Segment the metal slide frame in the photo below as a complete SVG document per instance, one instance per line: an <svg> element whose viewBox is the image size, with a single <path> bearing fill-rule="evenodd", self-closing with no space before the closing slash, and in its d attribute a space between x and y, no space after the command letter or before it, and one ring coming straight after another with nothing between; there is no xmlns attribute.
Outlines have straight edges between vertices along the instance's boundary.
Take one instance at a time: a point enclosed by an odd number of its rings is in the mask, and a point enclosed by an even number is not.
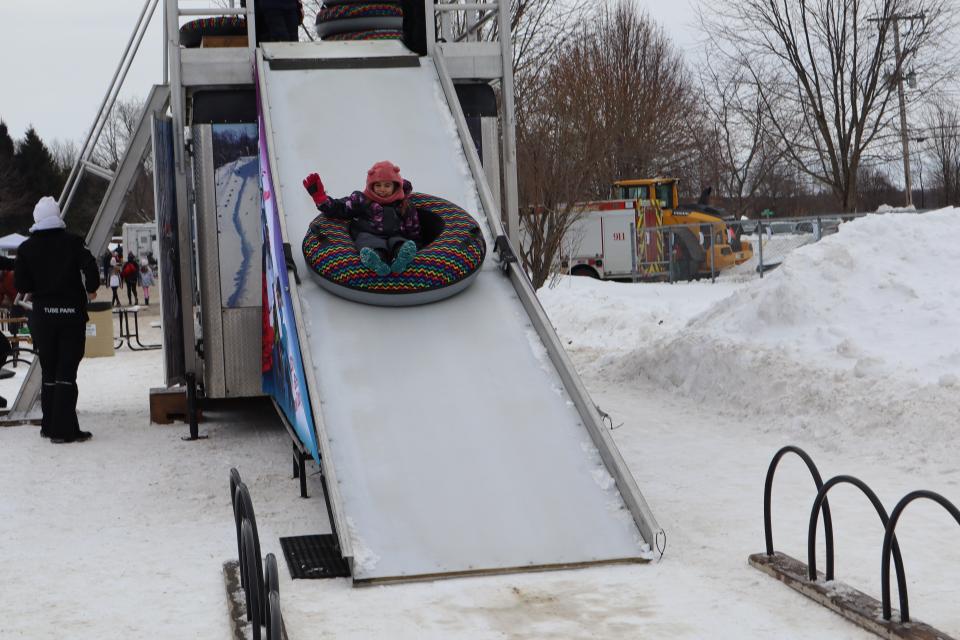
<svg viewBox="0 0 960 640"><path fill-rule="evenodd" d="M502 104L500 146L503 165L503 211L506 215L508 237L515 242L519 242L519 213L517 172L515 94L512 67L513 62L511 38L502 36L510 33L509 0L490 0L474 3L440 2L425 0L425 14L438 24L443 43L439 42L435 30L427 28L427 54L435 60L447 54L451 61L470 60L468 66L473 72L466 75L477 78L489 78L500 82ZM480 30L483 24L495 18L497 22L498 41L480 41ZM467 31L459 36L454 35L451 13L465 12ZM502 4L506 5L507 11L500 10ZM454 74L446 73L450 79ZM452 104L460 102L454 98ZM448 103L452 99L448 93Z"/></svg>
<svg viewBox="0 0 960 640"><path fill-rule="evenodd" d="M586 389L576 372L536 296L532 284L519 263L504 261L502 266L561 379L606 467L613 477L627 507L644 541L652 548L661 530L620 453L617 449ZM433 58L444 96L453 116L464 152L491 230L506 251L501 256L512 251L505 235L498 208L490 190L443 57L443 45L437 45ZM321 457L325 461L333 460L328 434L320 408L321 402L310 349L301 349ZM273 173L279 165L278 161L264 68L268 63L259 50L257 56L259 90L269 159ZM345 516L333 468L325 464L323 470L331 480L328 485L337 530L343 532ZM302 337L307 335L299 293L299 287L291 281L291 293L297 330ZM349 536L342 536L343 555L352 560ZM282 190L275 190L279 211L284 211ZM285 218L281 214L281 224L284 242L289 242Z"/></svg>
<svg viewBox="0 0 960 640"><path fill-rule="evenodd" d="M92 160L94 151L131 66L151 21L159 0L145 0L134 30L129 39L89 132L86 137L76 161L69 175L59 199L62 215L66 214L75 195L80 182L85 172L89 172L107 180L113 180L115 175L111 170L95 164Z"/></svg>
<svg viewBox="0 0 960 640"><path fill-rule="evenodd" d="M586 437L595 446L602 465L610 474L636 532L650 547L654 546L659 528L583 386L576 374L537 299L528 279L519 265L507 262L509 283L501 281L499 293L517 297L523 310L517 309L526 323L532 326L556 373L557 382L569 398L572 411L590 435ZM430 61L437 70L431 72L438 93L444 93L442 109L450 109L459 138L456 142L468 161L492 236L500 236L498 244L505 245L497 209L494 205L454 91L441 58ZM277 121L278 112L290 117L289 108L284 109L287 85L273 86L267 60L267 55L258 55L261 108L264 118L264 141L274 180L281 180L285 148L277 147L290 141ZM328 470L342 476L348 469L340 468L337 443L328 440L338 434L339 425L325 422L331 415L320 400L332 401L310 368L324 355L314 348L303 348L302 353L321 457ZM456 573L419 573L410 570L410 578L403 573L387 573L375 578L363 577L368 583L445 577ZM340 522L348 516L357 517L346 498L353 494L346 486L339 496L331 496L339 530L344 531ZM309 303L312 309L312 294L290 285L295 309ZM276 187L273 193L281 199L278 203L281 214L290 212L290 206L283 197L292 193ZM296 330L306 345L307 328L305 320L294 311ZM314 86L322 82L318 75L300 79ZM503 277L496 269L487 270L487 276L496 279ZM328 66L311 58L313 70ZM551 565L525 566L529 570L539 570ZM500 570L490 568L476 573L495 573ZM286 232L290 230L290 220L283 218ZM512 564L506 570L519 570L520 566ZM508 436L500 441L509 448ZM371 59L370 66L376 67L376 61ZM328 468L336 460L335 469Z"/></svg>
<svg viewBox="0 0 960 640"><path fill-rule="evenodd" d="M597 410L553 329L526 274L517 261L504 263L504 270L561 379L606 467L613 477L620 493L644 541L652 548L661 530L612 438L604 426ZM481 163L471 139L445 59L445 48L458 45L431 42L432 56L448 107L453 115L464 151L492 232L499 236L505 235L499 209L488 185ZM336 479L336 470L326 463L333 459L328 433L324 420L310 349L301 349L320 453L323 472L327 475L328 498L337 532L345 532L345 514ZM258 79L264 117L269 161L274 171L279 166L270 113L265 73L260 72ZM512 174L515 188L515 147L510 147L511 140L504 140L507 161L505 165L506 208L511 206L509 194ZM290 283L297 332L302 336L307 336L298 285ZM353 562L350 536L341 535L342 555ZM257 51L257 67L263 69L266 64L262 51ZM504 77L510 76L509 57L502 59ZM280 212L284 211L282 189L275 192ZM289 242L285 218L281 215L283 241ZM512 250L506 236L499 239L509 254ZM506 118L504 129L512 131L513 120ZM512 113L512 103L503 107ZM504 82L504 86L512 87L512 82ZM510 55L508 41L505 55Z"/></svg>

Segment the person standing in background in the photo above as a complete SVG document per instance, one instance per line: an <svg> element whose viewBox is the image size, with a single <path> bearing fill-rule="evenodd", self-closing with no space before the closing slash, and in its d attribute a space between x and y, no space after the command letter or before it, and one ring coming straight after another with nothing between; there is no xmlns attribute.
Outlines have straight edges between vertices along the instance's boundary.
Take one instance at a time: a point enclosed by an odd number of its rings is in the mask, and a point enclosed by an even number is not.
<svg viewBox="0 0 960 640"><path fill-rule="evenodd" d="M423 0L401 0L403 16L402 27L402 40L407 48L421 56L426 56L427 50L425 4ZM431 15L431 29L433 20Z"/></svg>
<svg viewBox="0 0 960 640"><path fill-rule="evenodd" d="M87 312L87 301L95 299L99 281L99 274L96 260L79 236L66 231L57 201L47 196L40 199L34 209L35 224L30 228L31 236L19 246L15 263L15 283L19 292L32 295L33 308L29 316L31 333L40 363L42 376L41 403L42 412L41 435L58 444L87 441L93 435L89 432L80 430L76 410L78 394L77 371L85 351Z"/></svg>
<svg viewBox="0 0 960 640"><path fill-rule="evenodd" d="M150 288L154 283L154 275L147 258L141 259L140 276L140 280L143 291L143 295L146 306L149 306L150 292Z"/></svg>
<svg viewBox="0 0 960 640"><path fill-rule="evenodd" d="M139 278L139 268L134 253L130 252L127 259L122 268L121 275L126 287L128 301L128 305L140 304L137 289Z"/></svg>
<svg viewBox="0 0 960 640"><path fill-rule="evenodd" d="M255 5L256 38L258 43L263 42L295 42L299 40L299 28L303 21L304 14L301 0L258 0ZM241 6L245 8L246 2L241 0Z"/></svg>
<svg viewBox="0 0 960 640"><path fill-rule="evenodd" d="M108 285L111 272L111 265L113 258L112 252L108 249L101 258L102 268L102 281L104 285Z"/></svg>
<svg viewBox="0 0 960 640"><path fill-rule="evenodd" d="M110 272L109 281L109 285L112 291L112 306L120 307L122 304L118 292L121 282L119 266L112 266Z"/></svg>

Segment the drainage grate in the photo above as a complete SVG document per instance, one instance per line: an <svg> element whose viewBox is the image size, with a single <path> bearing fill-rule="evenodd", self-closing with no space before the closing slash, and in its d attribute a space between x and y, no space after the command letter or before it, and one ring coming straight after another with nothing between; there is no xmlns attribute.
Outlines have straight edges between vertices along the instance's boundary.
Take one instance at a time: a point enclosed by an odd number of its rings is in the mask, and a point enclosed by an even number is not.
<svg viewBox="0 0 960 640"><path fill-rule="evenodd" d="M350 577L350 569L348 564L342 557L335 537L329 534L280 538L279 539L292 579L319 579L343 577Z"/></svg>

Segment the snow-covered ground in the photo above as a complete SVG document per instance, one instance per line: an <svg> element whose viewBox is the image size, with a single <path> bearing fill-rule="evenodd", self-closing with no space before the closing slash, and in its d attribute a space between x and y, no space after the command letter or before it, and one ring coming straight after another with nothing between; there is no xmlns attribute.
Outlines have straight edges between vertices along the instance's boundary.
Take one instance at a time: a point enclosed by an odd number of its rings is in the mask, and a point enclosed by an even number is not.
<svg viewBox="0 0 960 640"><path fill-rule="evenodd" d="M148 389L161 384L161 353L119 351L115 357L85 360L81 369L81 421L96 434L90 443L56 446L40 439L36 426L0 428L0 548L5 579L0 591L0 638L229 638L221 563L237 556L227 483L229 467L238 467L253 496L264 551L281 557L281 601L290 638L740 638L866 638L870 635L746 565L746 557L763 549L762 490L767 463L780 445L797 444L811 453L825 477L847 472L869 482L889 510L908 491L926 487L960 503L960 470L956 466L960 410L960 284L948 274L960 266L960 210L924 214L873 216L842 225L839 233L799 249L766 278L737 282L632 285L569 277L540 296L596 402L614 419L613 435L668 538L663 559L653 564L352 589L346 580L290 581L277 537L327 531L316 476L310 478L313 498L302 501L291 478L289 437L262 403L207 410L206 441L182 442L185 425L148 425ZM960 566L957 526L945 513L922 502L908 509L899 531L915 618L960 636L955 573ZM878 597L882 528L867 501L850 487L838 487L831 497L837 540L837 578ZM774 545L803 560L813 484L798 460L784 460L774 491ZM0 393L12 398L15 380L0 382Z"/></svg>

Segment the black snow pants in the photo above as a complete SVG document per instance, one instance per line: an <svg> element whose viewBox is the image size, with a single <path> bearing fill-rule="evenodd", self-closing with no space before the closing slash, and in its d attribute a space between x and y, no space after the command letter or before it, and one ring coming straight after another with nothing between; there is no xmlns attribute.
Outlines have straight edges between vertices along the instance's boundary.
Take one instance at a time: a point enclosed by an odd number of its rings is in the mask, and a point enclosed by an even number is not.
<svg viewBox="0 0 960 640"><path fill-rule="evenodd" d="M137 288L137 284L136 280L125 280L126 289L128 301L128 305L140 304L139 303Z"/></svg>
<svg viewBox="0 0 960 640"><path fill-rule="evenodd" d="M385 237L362 231L356 234L354 241L358 251L364 248L370 248L377 252L383 260L393 260L399 247L408 239L399 235Z"/></svg>
<svg viewBox="0 0 960 640"><path fill-rule="evenodd" d="M299 11L296 7L289 9L274 9L270 8L257 11L256 21L257 27L257 42L298 42L300 21Z"/></svg>
<svg viewBox="0 0 960 640"><path fill-rule="evenodd" d="M74 439L80 431L76 410L78 391L76 382L78 368L85 351L85 320L78 319L46 321L36 317L31 319L30 327L34 345L40 361L42 377L41 402L42 414L42 432L52 438Z"/></svg>

